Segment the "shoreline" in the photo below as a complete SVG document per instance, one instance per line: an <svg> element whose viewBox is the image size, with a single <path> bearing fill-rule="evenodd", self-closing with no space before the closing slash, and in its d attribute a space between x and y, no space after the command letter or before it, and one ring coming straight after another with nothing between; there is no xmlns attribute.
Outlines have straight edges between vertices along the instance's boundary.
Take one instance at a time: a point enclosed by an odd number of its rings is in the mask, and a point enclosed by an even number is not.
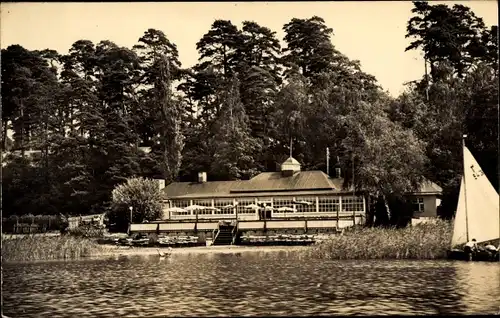
<svg viewBox="0 0 500 318"><path fill-rule="evenodd" d="M243 245L175 247L171 250L172 255L177 254L231 254L249 252L302 251L305 257L321 260L354 259L446 259L451 239L452 225L446 221L439 221L434 224L420 224L415 226L403 228L354 228L340 235L329 238L308 246L294 245ZM158 256L158 250L166 251L165 247L141 246L122 246L111 244L98 244L95 239L68 236L42 237L31 236L26 238L12 239L2 239L3 247L2 254L3 260L10 263L17 261L87 259L126 256L142 255L146 256L151 255Z"/></svg>
<svg viewBox="0 0 500 318"><path fill-rule="evenodd" d="M68 262L105 259L122 257L141 256L157 256L158 252L156 247L127 247L110 245L105 247L109 250L92 255L75 258L24 260L2 260L6 264L27 264L34 263L57 262ZM271 252L286 252L303 250L309 246L244 246L230 245L228 246L211 246L183 247L173 248L171 252L172 255L206 254L220 254L229 255L243 253L249 253L262 252L266 253ZM161 251L165 251L165 248L157 248Z"/></svg>
<svg viewBox="0 0 500 318"><path fill-rule="evenodd" d="M293 251L304 250L308 246L251 246L229 245L225 245L221 246L206 246L182 247L172 248L171 253L172 255L177 254L185 255L186 254L233 254L245 252L263 252L286 251ZM133 247L109 246L110 250L109 252L105 252L91 257L121 256L144 255L157 255L158 253L157 248L161 251L167 250L166 248L146 247Z"/></svg>

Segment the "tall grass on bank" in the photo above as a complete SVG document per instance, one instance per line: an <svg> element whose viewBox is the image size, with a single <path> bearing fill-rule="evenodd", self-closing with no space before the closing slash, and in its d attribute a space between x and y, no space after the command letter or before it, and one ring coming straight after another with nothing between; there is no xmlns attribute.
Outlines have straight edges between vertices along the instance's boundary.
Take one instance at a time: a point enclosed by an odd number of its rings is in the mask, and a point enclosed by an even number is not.
<svg viewBox="0 0 500 318"><path fill-rule="evenodd" d="M4 261L25 261L44 260L67 259L73 259L98 255L107 252L109 248L98 244L94 241L86 238L74 237L69 235L59 236L31 235L26 236L6 239L2 238L2 257Z"/></svg>
<svg viewBox="0 0 500 318"><path fill-rule="evenodd" d="M319 243L306 250L307 256L325 259L439 259L446 258L448 248L449 250L452 233L452 226L449 221L439 220L434 223L424 223L400 229L390 228L357 228L347 231L342 235L335 236L328 240Z"/></svg>

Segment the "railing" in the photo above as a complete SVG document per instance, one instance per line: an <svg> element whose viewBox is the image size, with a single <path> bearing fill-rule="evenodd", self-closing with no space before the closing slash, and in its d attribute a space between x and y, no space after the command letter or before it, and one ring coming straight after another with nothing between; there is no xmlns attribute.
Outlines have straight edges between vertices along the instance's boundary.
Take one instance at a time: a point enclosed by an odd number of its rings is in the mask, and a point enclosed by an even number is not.
<svg viewBox="0 0 500 318"><path fill-rule="evenodd" d="M212 244L214 244L220 232L220 229L216 229L218 230L213 230L213 239ZM217 231L217 233L214 232Z"/></svg>
<svg viewBox="0 0 500 318"><path fill-rule="evenodd" d="M235 245L236 237L236 235L238 231L238 223L235 223L237 224L233 227L232 234L232 245Z"/></svg>

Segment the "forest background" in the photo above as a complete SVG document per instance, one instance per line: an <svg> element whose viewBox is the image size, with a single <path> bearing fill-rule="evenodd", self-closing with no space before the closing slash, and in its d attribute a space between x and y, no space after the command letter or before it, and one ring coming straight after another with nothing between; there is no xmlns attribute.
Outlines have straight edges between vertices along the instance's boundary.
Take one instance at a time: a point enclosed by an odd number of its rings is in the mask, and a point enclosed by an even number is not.
<svg viewBox="0 0 500 318"><path fill-rule="evenodd" d="M427 179L444 187L441 216L452 217L456 206L462 166L462 134L468 134L467 145L496 189L498 185L498 26L489 27L466 6L414 2L411 19L407 23L408 50L420 50L424 53L426 76L407 85L405 92L395 98L382 90L375 77L363 71L359 62L350 59L335 48L333 31L321 17L293 19L283 26L285 46L281 46L275 32L252 21L236 26L228 20L216 20L196 45L200 61L191 68L182 68L177 47L161 30L148 29L132 48L122 47L106 39L96 44L86 40L75 41L66 55L52 50L28 50L17 44L1 50L2 96L2 217L26 214L51 214L80 215L106 212L110 206L112 189L130 177L138 176L176 181L194 181L199 170L208 172L209 180L247 179L262 171L275 171L288 156L291 141L294 156L306 170L326 170L325 148L331 152L330 166L341 165L346 188L351 186L354 175L356 189L368 191L372 196L399 199ZM394 224L401 216L395 207L393 215L379 215L377 220Z"/></svg>

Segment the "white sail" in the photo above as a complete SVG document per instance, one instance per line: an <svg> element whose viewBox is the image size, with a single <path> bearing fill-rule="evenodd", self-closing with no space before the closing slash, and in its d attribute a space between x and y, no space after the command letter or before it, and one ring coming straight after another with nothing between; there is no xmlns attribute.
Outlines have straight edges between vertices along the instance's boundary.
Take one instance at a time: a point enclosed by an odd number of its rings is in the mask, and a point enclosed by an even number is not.
<svg viewBox="0 0 500 318"><path fill-rule="evenodd" d="M468 149L464 146L464 172L460 189L460 196L455 217L452 241L452 247L467 242L467 231L469 240L474 239L479 243L490 240L498 239L500 236L500 218L499 207L500 203L498 194L489 181L477 162Z"/></svg>
<svg viewBox="0 0 500 318"><path fill-rule="evenodd" d="M454 221L454 225L451 245L453 247L460 244L465 243L467 240L466 212L465 209L465 197L464 180L463 176L462 176L458 203Z"/></svg>

